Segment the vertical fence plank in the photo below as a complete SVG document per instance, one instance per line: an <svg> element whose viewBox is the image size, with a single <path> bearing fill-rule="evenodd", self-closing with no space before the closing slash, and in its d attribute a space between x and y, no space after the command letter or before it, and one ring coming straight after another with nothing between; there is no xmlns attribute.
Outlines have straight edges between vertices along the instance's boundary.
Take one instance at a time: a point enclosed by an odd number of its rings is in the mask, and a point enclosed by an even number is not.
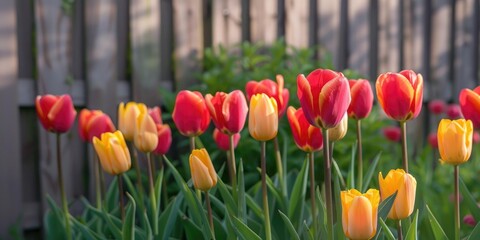
<svg viewBox="0 0 480 240"><path fill-rule="evenodd" d="M201 66L200 61L203 56L203 20L202 1L198 0L192 1L177 0L173 1L174 19L175 51L174 49L175 61L175 73L176 89L184 89L189 87L196 82L194 74L201 70Z"/></svg>
<svg viewBox="0 0 480 240"><path fill-rule="evenodd" d="M277 4L278 4L277 0L266 0L262 1L250 1L250 18L251 42L261 42L269 44L275 41L277 37Z"/></svg>
<svg viewBox="0 0 480 240"><path fill-rule="evenodd" d="M16 19L15 0L0 1L0 42L0 64L2 67L0 69L0 99L2 112L0 119L0 155L5 157L0 163L0 194L0 211L2 216L0 218L0 236L5 237L8 233L9 228L16 223L20 223L22 210L22 192L20 188L22 184L20 144L20 139L19 110L17 100L17 85L18 81L17 74L18 67L17 50Z"/></svg>
<svg viewBox="0 0 480 240"><path fill-rule="evenodd" d="M308 34L317 34L314 32L309 33L309 0L285 0L285 6L286 18L285 27L286 31L285 38L287 44L299 48L303 48L308 47L310 38Z"/></svg>
<svg viewBox="0 0 480 240"><path fill-rule="evenodd" d="M357 71L368 78L369 72L369 39L370 41L369 32L369 23L368 25L369 17L369 0L358 0L356 1L350 1L349 4L348 14L349 18L349 39L349 44L348 46L350 54L348 60L348 67L352 69Z"/></svg>
<svg viewBox="0 0 480 240"><path fill-rule="evenodd" d="M401 23L401 8L402 0L380 0L379 5L379 15L380 19L379 34L379 73L390 72L397 72L401 70L401 46L403 35L403 29L400 29Z"/></svg>
<svg viewBox="0 0 480 240"><path fill-rule="evenodd" d="M213 22L212 20L213 28L213 46L216 46L220 44L226 47L230 47L241 42L242 38L241 0L213 0L212 6Z"/></svg>
<svg viewBox="0 0 480 240"><path fill-rule="evenodd" d="M318 29L315 31L318 33L319 45L321 47L320 52L320 57L322 58L328 54L331 55L332 59L335 69L340 70L339 61L339 50L341 42L340 41L340 31L346 31L346 29L340 27L340 15L341 1L319 0L318 5L317 11L318 15Z"/></svg>

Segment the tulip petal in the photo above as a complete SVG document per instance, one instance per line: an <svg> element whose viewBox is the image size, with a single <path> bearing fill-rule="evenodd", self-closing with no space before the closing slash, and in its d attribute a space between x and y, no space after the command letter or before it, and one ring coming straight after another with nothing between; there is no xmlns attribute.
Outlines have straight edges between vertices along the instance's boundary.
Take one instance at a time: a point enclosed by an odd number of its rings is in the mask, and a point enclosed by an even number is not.
<svg viewBox="0 0 480 240"><path fill-rule="evenodd" d="M320 109L320 113L322 124L321 128L332 128L338 125L344 116L347 110L351 100L350 94L350 90L347 79L342 76L338 76L337 78L330 81L325 84L320 92L318 105Z"/></svg>
<svg viewBox="0 0 480 240"><path fill-rule="evenodd" d="M350 223L348 226L348 231L350 239L369 239L373 236L375 232L373 226L372 215L373 211L372 206L370 202L366 197L362 196L358 196L353 199L350 207L348 213L348 218Z"/></svg>
<svg viewBox="0 0 480 240"><path fill-rule="evenodd" d="M415 95L414 90L409 80L400 74L392 73L387 73L379 76L376 83L376 88L377 92L378 100L383 109L388 116L396 120L400 121L404 121L412 117L413 113L410 112L410 108Z"/></svg>
<svg viewBox="0 0 480 240"><path fill-rule="evenodd" d="M230 133L236 133L240 132L243 128L245 123L248 110L248 108L244 94L240 90L236 90L227 95L223 103L222 109L222 113L224 117L225 121L226 127Z"/></svg>
<svg viewBox="0 0 480 240"><path fill-rule="evenodd" d="M209 169L205 166L201 160L201 157L198 157L192 154L190 158L190 168L191 172L192 180L196 189L201 189L199 190L205 191L209 190L214 184L213 181L210 176Z"/></svg>
<svg viewBox="0 0 480 240"><path fill-rule="evenodd" d="M311 87L308 81L303 74L299 74L297 78L297 95L307 120L308 120L310 124L315 125L313 126L321 127L320 125L316 124L315 118L316 114L315 115L313 96Z"/></svg>

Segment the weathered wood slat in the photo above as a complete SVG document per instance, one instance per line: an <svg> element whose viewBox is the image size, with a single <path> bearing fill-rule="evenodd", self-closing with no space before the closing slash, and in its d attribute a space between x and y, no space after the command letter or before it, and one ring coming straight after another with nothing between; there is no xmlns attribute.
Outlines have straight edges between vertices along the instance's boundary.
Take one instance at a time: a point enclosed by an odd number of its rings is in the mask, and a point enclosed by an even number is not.
<svg viewBox="0 0 480 240"><path fill-rule="evenodd" d="M348 67L360 73L368 78L369 71L369 42L370 38L369 33L369 0L359 0L357 1L349 1L348 12L349 19L348 36L348 46L349 50Z"/></svg>
<svg viewBox="0 0 480 240"><path fill-rule="evenodd" d="M400 29L401 14L400 10L401 0L380 0L379 3L379 51L378 69L379 73L392 72L396 72L400 71L400 62L401 54L400 49L403 29Z"/></svg>
<svg viewBox="0 0 480 240"><path fill-rule="evenodd" d="M286 0L285 3L286 18L285 27L286 31L285 38L287 44L299 48L303 48L308 47L309 41L309 34L316 34L315 32L309 33L309 0Z"/></svg>
<svg viewBox="0 0 480 240"><path fill-rule="evenodd" d="M263 1L250 1L250 23L251 37L251 41L256 42L262 42L268 44L274 42L277 38L277 0L265 0Z"/></svg>
<svg viewBox="0 0 480 240"><path fill-rule="evenodd" d="M213 0L212 5L212 13L213 21L212 19L213 28L212 32L213 46L221 45L225 47L230 47L235 45L241 42L242 38L241 13L241 0Z"/></svg>
<svg viewBox="0 0 480 240"><path fill-rule="evenodd" d="M348 30L340 28L340 11L341 3L340 1L320 0L318 3L318 28L317 33L318 31L319 46L321 47L319 56L322 58L327 54L331 54L333 64L336 69L339 70L339 57L340 53L339 50L341 42L340 41L340 32Z"/></svg>

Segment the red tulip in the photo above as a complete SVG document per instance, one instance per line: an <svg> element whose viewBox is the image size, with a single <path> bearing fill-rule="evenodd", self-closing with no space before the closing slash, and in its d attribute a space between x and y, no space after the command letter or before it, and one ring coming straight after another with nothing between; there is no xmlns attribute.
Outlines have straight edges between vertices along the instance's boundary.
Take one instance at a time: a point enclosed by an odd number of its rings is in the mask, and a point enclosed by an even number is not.
<svg viewBox="0 0 480 240"><path fill-rule="evenodd" d="M172 135L171 130L168 124L156 124L158 136L158 141L156 149L153 150L153 153L157 155L163 155L167 153L170 148L172 141Z"/></svg>
<svg viewBox="0 0 480 240"><path fill-rule="evenodd" d="M404 70L399 73L386 73L379 76L376 82L376 90L379 103L387 115L391 118L398 121L406 121L417 117L421 110L423 95L423 78L421 74L417 74L411 70Z"/></svg>
<svg viewBox="0 0 480 240"><path fill-rule="evenodd" d="M289 98L289 90L284 87L284 79L282 75L278 74L276 78L277 83L269 79L266 79L259 82L255 81L250 81L246 84L246 88L247 98L250 99L254 95L260 93L265 93L267 96L272 97L276 100L278 108L278 116L281 117L285 112L288 104Z"/></svg>
<svg viewBox="0 0 480 240"><path fill-rule="evenodd" d="M428 135L428 141L430 145L433 149L438 149L438 140L437 133L433 132Z"/></svg>
<svg viewBox="0 0 480 240"><path fill-rule="evenodd" d="M309 152L318 151L323 148L323 137L320 129L310 124L307 120L301 107L296 111L295 108L290 106L287 111L287 116L292 132L296 144L302 151Z"/></svg>
<svg viewBox="0 0 480 240"><path fill-rule="evenodd" d="M466 214L468 215L465 215L463 219L463 223L471 227L475 227L477 224L476 220L475 219L471 214Z"/></svg>
<svg viewBox="0 0 480 240"><path fill-rule="evenodd" d="M459 96L459 100L462 114L463 113L464 118L471 120L475 128L480 128L480 86L472 90L468 89L462 89Z"/></svg>
<svg viewBox="0 0 480 240"><path fill-rule="evenodd" d="M480 141L480 134L478 132L474 131L473 136L473 143L476 144Z"/></svg>
<svg viewBox="0 0 480 240"><path fill-rule="evenodd" d="M216 128L215 129L213 133L213 137L217 145L221 150L228 151L230 150L230 139L229 141L230 136L229 135L222 132ZM233 133L234 148L236 148L240 139L241 135L239 133L235 133L234 135Z"/></svg>
<svg viewBox="0 0 480 240"><path fill-rule="evenodd" d="M332 128L338 125L342 119L348 108L351 100L349 84L347 79L340 73L326 69L316 69L306 77L302 74L298 75L297 80L298 89L297 94L301 105L307 120L313 125L322 128Z"/></svg>
<svg viewBox="0 0 480 240"><path fill-rule="evenodd" d="M207 94L205 97L206 104L216 128L227 134L232 134L240 132L243 128L245 123L248 110L247 102L243 93L241 90L236 90L228 94L223 92L217 92L214 97L210 94Z"/></svg>
<svg viewBox="0 0 480 240"><path fill-rule="evenodd" d="M150 108L148 108L148 113L153 120L154 120L155 124L162 124L161 110L157 105L156 107Z"/></svg>
<svg viewBox="0 0 480 240"><path fill-rule="evenodd" d="M174 110L172 116L173 120L179 131L182 135L190 137L197 136L201 135L208 127L210 120L210 115L204 99L200 92L194 91L182 90L177 94Z"/></svg>
<svg viewBox="0 0 480 240"><path fill-rule="evenodd" d="M71 127L75 119L77 113L74 108L73 103L71 98L68 94L57 96L48 94L41 96L37 96L35 103L36 107L37 115L43 127L48 131L58 133L63 133L68 131Z"/></svg>
<svg viewBox="0 0 480 240"><path fill-rule="evenodd" d="M383 128L383 133L385 137L389 140L393 142L399 142L401 139L401 131L400 127L394 126L389 126L391 127L387 127Z"/></svg>
<svg viewBox="0 0 480 240"><path fill-rule="evenodd" d="M447 115L449 119L455 120L456 119L463 118L462 111L459 105L455 104L450 104L449 106L448 104L446 111L446 115ZM473 124L473 121L472 122Z"/></svg>
<svg viewBox="0 0 480 240"><path fill-rule="evenodd" d="M442 114L444 111L446 107L446 105L444 101L440 99L436 99L429 102L428 107L430 112L436 115Z"/></svg>
<svg viewBox="0 0 480 240"><path fill-rule="evenodd" d="M101 138L101 134L107 132L113 132L116 130L114 125L108 115L99 110L94 110L82 109L79 115L79 134L82 140L87 142L91 142L94 137Z"/></svg>
<svg viewBox="0 0 480 240"><path fill-rule="evenodd" d="M373 94L371 86L369 81L364 79L359 79L357 80L349 80L351 98L351 102L348 108L347 112L349 117L356 119L362 119L367 117L370 113L372 108L373 102Z"/></svg>

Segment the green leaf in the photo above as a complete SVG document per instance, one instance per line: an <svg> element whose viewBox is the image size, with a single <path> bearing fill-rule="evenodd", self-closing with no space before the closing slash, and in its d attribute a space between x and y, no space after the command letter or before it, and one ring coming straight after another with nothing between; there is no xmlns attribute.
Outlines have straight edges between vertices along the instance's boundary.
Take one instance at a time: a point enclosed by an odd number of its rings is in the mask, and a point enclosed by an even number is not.
<svg viewBox="0 0 480 240"><path fill-rule="evenodd" d="M417 208L417 212L416 210L415 215L409 228L406 235L405 240L416 240L417 238L417 230L418 214L419 212Z"/></svg>
<svg viewBox="0 0 480 240"><path fill-rule="evenodd" d="M118 195L119 197L118 189L118 185L117 178L114 178L111 183L107 192L106 197L105 207L107 211L111 213L112 212L119 206L118 201L119 203Z"/></svg>
<svg viewBox="0 0 480 240"><path fill-rule="evenodd" d="M357 144L353 144L351 152L351 156L350 167L347 179L347 185L349 189L351 189L355 188L355 164L356 154Z"/></svg>
<svg viewBox="0 0 480 240"><path fill-rule="evenodd" d="M217 187L220 193L227 208L227 209L231 215L236 216L237 214L237 206L230 192L227 188L227 187L221 179L222 178L218 178L217 185Z"/></svg>
<svg viewBox="0 0 480 240"><path fill-rule="evenodd" d="M125 240L133 240L135 239L134 235L135 223L135 217L136 205L134 200L132 196L127 192L126 194L130 201L129 200L130 204L127 208L125 218L123 225L122 233L123 237L122 239Z"/></svg>
<svg viewBox="0 0 480 240"><path fill-rule="evenodd" d="M305 198L308 173L309 166L308 165L308 158L305 158L304 162L300 171L295 181L292 191L290 200L289 205L288 213L289 219L293 220L294 226L300 227L303 220L303 207L305 202Z"/></svg>
<svg viewBox="0 0 480 240"><path fill-rule="evenodd" d="M363 187L362 192L366 192L368 190L369 186L370 183L374 173L377 172L376 169L377 166L379 162L382 152L379 152L374 158L372 162L369 167L369 169L364 177L363 182Z"/></svg>
<svg viewBox="0 0 480 240"><path fill-rule="evenodd" d="M315 238L314 238L312 229L310 229L305 221L303 223L304 230L305 228L304 234L307 235L308 239L311 240L315 240Z"/></svg>
<svg viewBox="0 0 480 240"><path fill-rule="evenodd" d="M102 239L104 238L93 231L87 226L83 224L74 218L72 218L72 221L73 225L75 228L80 230L82 237L82 239ZM49 237L51 237L50 235Z"/></svg>
<svg viewBox="0 0 480 240"><path fill-rule="evenodd" d="M390 210L393 205L397 192L396 192L381 202L378 209L378 219L386 219ZM377 231L374 238L372 239L377 239L379 235L380 231ZM381 221L377 220L377 229L380 229L380 222Z"/></svg>
<svg viewBox="0 0 480 240"><path fill-rule="evenodd" d="M480 222L478 222L474 229L472 231L468 238L468 240L473 240L480 239Z"/></svg>
<svg viewBox="0 0 480 240"><path fill-rule="evenodd" d="M183 201L184 196L182 192L180 192L172 201L162 213L160 216L159 225L160 233L164 233L161 239L166 239L170 236L173 229L177 220L178 214L181 204Z"/></svg>
<svg viewBox="0 0 480 240"><path fill-rule="evenodd" d="M471 213L475 219L480 219L480 209L477 204L475 200L470 192L466 186L462 178L460 177L459 181L460 183L460 190L463 197L464 201L469 209Z"/></svg>
<svg viewBox="0 0 480 240"><path fill-rule="evenodd" d="M333 158L332 160L332 164L333 168L338 176L339 176L339 178L342 188L344 189L346 188L346 184L341 172L341 171L337 163Z"/></svg>
<svg viewBox="0 0 480 240"><path fill-rule="evenodd" d="M261 240L261 238L252 230L239 219L234 216L231 216L234 229L236 233L244 239L247 240Z"/></svg>
<svg viewBox="0 0 480 240"><path fill-rule="evenodd" d="M280 189L276 187L272 180L271 179L267 174L266 177L266 184L271 193L277 201L277 202L280 206L281 209L285 209L286 208L286 204ZM261 171L260 169L257 170Z"/></svg>
<svg viewBox="0 0 480 240"><path fill-rule="evenodd" d="M428 219L433 232L435 237L435 239L439 240L441 239L443 240L448 239L444 231L437 220L434 216L427 204L426 207L426 208L428 215Z"/></svg>
<svg viewBox="0 0 480 240"><path fill-rule="evenodd" d="M389 240L395 240L395 238L393 234L389 228L385 223L382 218L380 218L378 219L382 227L382 228L385 232L384 236L385 235Z"/></svg>
<svg viewBox="0 0 480 240"><path fill-rule="evenodd" d="M292 239L300 240L300 238L293 225L290 220L284 213L279 210L280 211L278 211L284 222L286 226L288 231L289 231L291 238Z"/></svg>
<svg viewBox="0 0 480 240"><path fill-rule="evenodd" d="M237 171L238 179L238 206L238 216L243 222L247 222L247 212L245 195L245 188L244 173L243 162L241 158L240 157L238 172Z"/></svg>
<svg viewBox="0 0 480 240"><path fill-rule="evenodd" d="M157 214L155 217L157 220L159 216L161 202L162 184L164 176L164 168L162 168L159 173L156 180L155 185L155 195L157 200L157 204L156 208L157 210ZM166 204L168 203L163 203Z"/></svg>
<svg viewBox="0 0 480 240"><path fill-rule="evenodd" d="M253 212L256 216L263 220L264 219L263 212L262 208L260 207L250 195L246 194L245 196L246 196L247 205Z"/></svg>

